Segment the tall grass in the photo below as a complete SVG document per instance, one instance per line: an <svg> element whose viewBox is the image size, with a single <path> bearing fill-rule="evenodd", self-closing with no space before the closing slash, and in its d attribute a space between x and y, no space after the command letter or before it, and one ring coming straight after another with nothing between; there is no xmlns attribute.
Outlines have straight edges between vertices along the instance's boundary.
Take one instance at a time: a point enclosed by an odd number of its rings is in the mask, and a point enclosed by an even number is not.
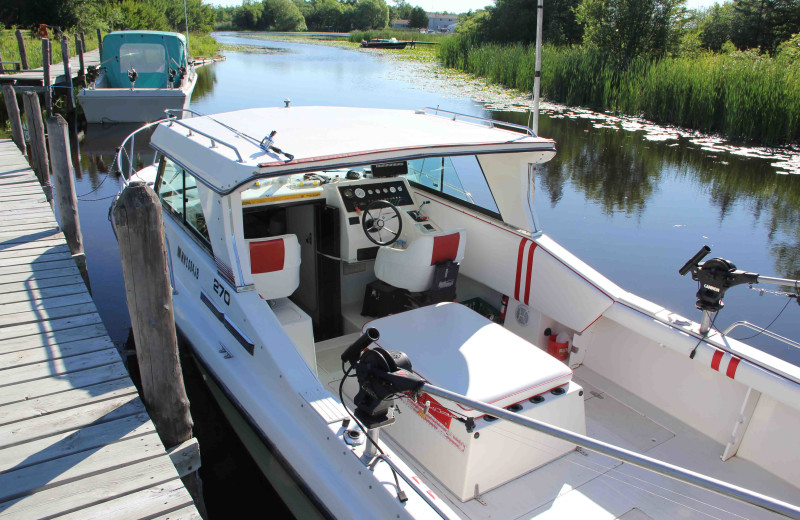
<svg viewBox="0 0 800 520"><path fill-rule="evenodd" d="M0 53L6 70L11 69L8 62L20 62L19 48L14 29L2 29L0 33ZM25 44L29 68L37 68L42 66L42 45L38 33L34 36L30 31L26 30L22 32ZM98 49L96 31L84 33L87 51ZM61 63L62 59L60 42L54 40L51 32L53 52L53 63ZM68 37L70 56L76 56L74 33L68 32L64 34Z"/></svg>
<svg viewBox="0 0 800 520"><path fill-rule="evenodd" d="M214 37L209 34L195 33L190 33L189 38L189 48L190 52L193 57L207 57L219 55L220 48L220 44Z"/></svg>
<svg viewBox="0 0 800 520"><path fill-rule="evenodd" d="M542 95L550 101L642 116L657 122L673 124L709 132L717 132L735 139L772 144L795 142L800 136L800 63L754 56L742 53L727 55L704 54L695 57L652 59L638 58L623 70L606 56L595 50L577 46L563 47L546 46L543 50L542 81ZM530 46L485 44L479 45L458 36L442 42L439 48L440 58L446 66L460 69L512 88L528 92L533 86L534 49Z"/></svg>

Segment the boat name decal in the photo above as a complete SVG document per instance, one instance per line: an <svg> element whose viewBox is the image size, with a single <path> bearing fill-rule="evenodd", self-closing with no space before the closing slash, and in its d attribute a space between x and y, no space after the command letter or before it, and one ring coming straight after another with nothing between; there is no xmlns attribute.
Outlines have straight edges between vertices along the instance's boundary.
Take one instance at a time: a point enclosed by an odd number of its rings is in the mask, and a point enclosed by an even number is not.
<svg viewBox="0 0 800 520"><path fill-rule="evenodd" d="M225 289L221 282L219 282L215 277L214 282L214 287L213 285L214 292L222 298L226 305L230 305L230 294L227 289Z"/></svg>
<svg viewBox="0 0 800 520"><path fill-rule="evenodd" d="M720 292L720 288L712 286L707 284L703 284L703 287L706 289L716 292Z"/></svg>
<svg viewBox="0 0 800 520"><path fill-rule="evenodd" d="M187 256L180 246L178 246L177 251L177 256L180 261L195 278L199 280L199 267L195 264L193 260Z"/></svg>

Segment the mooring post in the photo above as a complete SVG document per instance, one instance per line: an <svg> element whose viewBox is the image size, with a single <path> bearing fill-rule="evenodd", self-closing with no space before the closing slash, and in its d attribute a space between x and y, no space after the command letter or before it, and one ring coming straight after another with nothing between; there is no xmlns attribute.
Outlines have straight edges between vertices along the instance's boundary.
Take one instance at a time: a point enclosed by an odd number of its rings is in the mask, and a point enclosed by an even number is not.
<svg viewBox="0 0 800 520"><path fill-rule="evenodd" d="M173 310L172 291L168 272L166 247L163 235L163 222L160 203L154 191L141 181L133 181L125 188L114 207L113 220L119 246L128 307L135 343L144 401L161 439L168 450L192 439L192 421L179 358ZM184 478L184 483L192 495L200 511L204 510L199 477L195 471Z"/></svg>
<svg viewBox="0 0 800 520"><path fill-rule="evenodd" d="M49 139L50 163L51 163L58 211L58 220L74 259L88 287L88 278L77 204L77 198L73 181L74 175L74 170L70 155L70 149L67 123L61 115L57 114L47 118L47 128Z"/></svg>
<svg viewBox="0 0 800 520"><path fill-rule="evenodd" d="M102 33L100 28L97 28L96 30L98 42L98 46L100 58L101 63L102 61L103 46L102 37Z"/></svg>
<svg viewBox="0 0 800 520"><path fill-rule="evenodd" d="M16 32L16 36L19 48L20 60L23 70L28 70L29 68L27 54L23 35L21 30L17 28Z"/></svg>
<svg viewBox="0 0 800 520"><path fill-rule="evenodd" d="M4 74L4 69L2 57L2 53L0 53L0 75Z"/></svg>
<svg viewBox="0 0 800 520"><path fill-rule="evenodd" d="M67 98L69 109L74 111L75 107L75 103L71 70L69 61L70 57L69 51L68 40L66 36L63 36L61 42L62 55L66 85L69 89Z"/></svg>
<svg viewBox="0 0 800 520"><path fill-rule="evenodd" d="M48 44L49 58L49 63L51 66L54 62L54 57L52 49L52 40L49 40Z"/></svg>
<svg viewBox="0 0 800 520"><path fill-rule="evenodd" d="M33 169L45 193L48 203L52 204L52 188L49 177L49 165L47 148L45 136L45 132L39 100L37 93L32 91L23 92L23 104L28 126L28 130L31 148L32 163Z"/></svg>
<svg viewBox="0 0 800 520"><path fill-rule="evenodd" d="M85 35L83 31L81 32L80 33L81 47L83 52L86 52L86 48Z"/></svg>
<svg viewBox="0 0 800 520"><path fill-rule="evenodd" d="M48 118L51 114L52 108L51 76L50 78L50 62L51 58L50 54L51 50L50 40L46 38L41 39L42 45L43 80L44 90L44 99L46 115Z"/></svg>
<svg viewBox="0 0 800 520"><path fill-rule="evenodd" d="M79 64L78 79L81 85L85 86L84 75L84 56L83 54L84 50L82 41L79 34L76 32L74 36L75 38L76 54L79 58Z"/></svg>
<svg viewBox="0 0 800 520"><path fill-rule="evenodd" d="M27 155L19 108L14 89L12 85L3 85L3 96L9 121L11 127L12 139L18 147L23 155Z"/></svg>

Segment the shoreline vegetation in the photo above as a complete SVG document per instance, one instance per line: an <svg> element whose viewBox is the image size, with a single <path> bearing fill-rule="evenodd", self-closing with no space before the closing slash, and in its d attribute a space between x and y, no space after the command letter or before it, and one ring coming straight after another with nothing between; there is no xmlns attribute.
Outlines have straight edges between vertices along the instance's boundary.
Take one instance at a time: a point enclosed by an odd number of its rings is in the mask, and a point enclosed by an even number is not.
<svg viewBox="0 0 800 520"><path fill-rule="evenodd" d="M705 53L689 57L650 59L642 57L636 58L623 70L597 50L579 46L559 46L545 45L543 49L541 85L542 98L551 102L644 118L656 123L674 125L707 133L720 134L730 139L766 145L796 144L800 135L800 63L739 52L728 54ZM509 88L530 92L533 86L535 50L532 46L520 44L495 44L471 45L456 36L443 42L439 49L439 56L444 66L475 75Z"/></svg>

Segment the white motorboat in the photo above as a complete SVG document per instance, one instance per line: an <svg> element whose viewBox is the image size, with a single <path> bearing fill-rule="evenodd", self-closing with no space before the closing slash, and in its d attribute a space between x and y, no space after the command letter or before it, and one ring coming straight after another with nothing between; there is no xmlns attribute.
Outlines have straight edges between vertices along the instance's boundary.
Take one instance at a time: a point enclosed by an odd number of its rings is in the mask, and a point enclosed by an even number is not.
<svg viewBox="0 0 800 520"><path fill-rule="evenodd" d="M155 121L164 118L166 109L180 110L188 107L197 78L194 65L188 55L186 37L178 33L155 31L118 31L107 34L103 39L103 51L100 68L87 71L88 85L77 96L88 123L137 123Z"/></svg>
<svg viewBox="0 0 800 520"><path fill-rule="evenodd" d="M800 445L800 369L713 329L711 319L727 289L739 283L777 283L798 291L798 282L743 272L721 258L701 262L708 251L701 251L680 270L699 281L698 303L705 316L700 325L619 287L543 234L533 214L534 167L554 157L556 144L523 127L430 109L416 111L286 106L159 122L150 141L158 159L132 177L152 184L162 203L176 324L191 345L219 400L232 406L231 419L255 456L272 458L262 466L291 509L300 517L375 518L759 518L800 517Z"/></svg>

